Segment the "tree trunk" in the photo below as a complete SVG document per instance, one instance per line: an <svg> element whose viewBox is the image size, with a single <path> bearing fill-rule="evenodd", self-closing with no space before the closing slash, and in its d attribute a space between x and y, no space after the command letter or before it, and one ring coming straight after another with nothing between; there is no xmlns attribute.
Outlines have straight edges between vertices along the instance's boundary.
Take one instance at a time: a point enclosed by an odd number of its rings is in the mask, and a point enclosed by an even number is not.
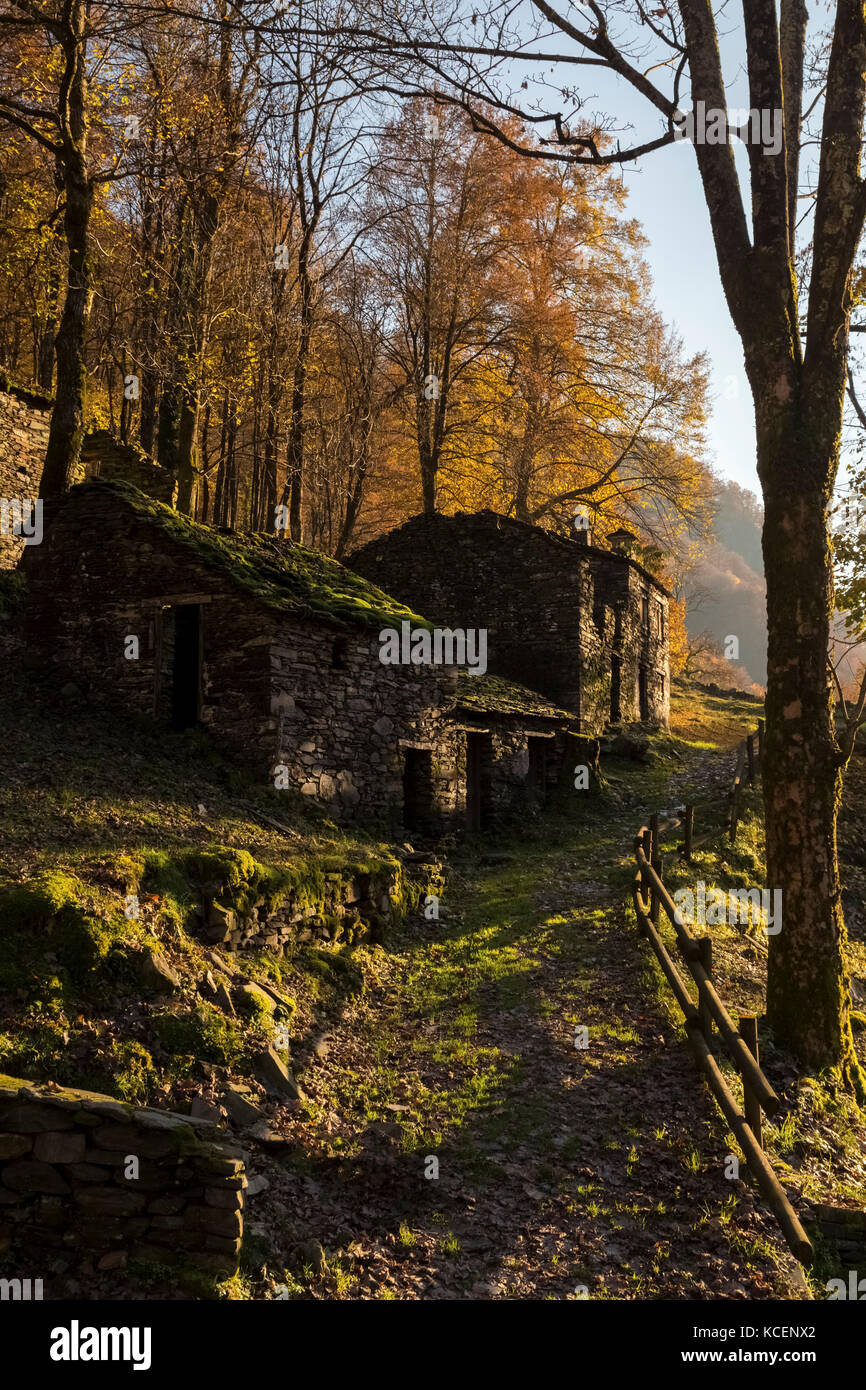
<svg viewBox="0 0 866 1390"><path fill-rule="evenodd" d="M791 1050L809 1071L838 1067L847 1085L864 1095L850 1028L850 997L844 959L846 939L836 845L836 821L841 796L842 770L834 723L829 647L833 594L832 557L824 519L836 463L826 458L825 438L816 442L802 427L781 432L758 421L758 460L765 500L763 547L767 587L768 671L763 787L766 817L768 887L782 890L781 930L769 938L767 1013L776 1041Z"/></svg>
<svg viewBox="0 0 866 1390"><path fill-rule="evenodd" d="M86 10L82 0L75 0L69 16L69 37L66 45L65 92L60 112L62 136L62 167L66 201L64 227L68 254L66 295L55 345L57 372L55 401L39 495L46 500L64 495L75 479L85 428L87 377L84 352L91 301L89 237L93 192L87 169L87 131Z"/></svg>
<svg viewBox="0 0 866 1390"><path fill-rule="evenodd" d="M89 224L93 198L92 189L82 170L67 179L65 224L69 255L66 298L55 343L57 370L56 394L40 491L41 498L55 498L66 492L74 480L85 430L86 393L87 377L84 350L90 306L90 273L88 261Z"/></svg>
<svg viewBox="0 0 866 1390"><path fill-rule="evenodd" d="M191 392L184 392L180 410L177 449L177 466L176 473L178 488L176 507L177 511L187 515L192 515L199 459L198 436L198 426L199 406L197 387Z"/></svg>
<svg viewBox="0 0 866 1390"><path fill-rule="evenodd" d="M287 480L282 501L289 506L289 529L291 538L299 543L302 539L302 515L304 476L304 438L306 419L306 381L312 334L313 305L312 300L313 289L309 269L309 248L302 244L298 259L298 282L300 302L300 326L297 353L293 378L287 452ZM273 517L268 522L273 525Z"/></svg>
<svg viewBox="0 0 866 1390"><path fill-rule="evenodd" d="M67 274L67 293L54 347L57 359L57 388L39 494L43 498L57 498L70 489L74 480L85 429L85 413L88 396L88 370L85 363L85 342L90 310L90 270L88 256L90 209L93 205L93 191L83 169L67 178L67 204L64 221L70 258Z"/></svg>

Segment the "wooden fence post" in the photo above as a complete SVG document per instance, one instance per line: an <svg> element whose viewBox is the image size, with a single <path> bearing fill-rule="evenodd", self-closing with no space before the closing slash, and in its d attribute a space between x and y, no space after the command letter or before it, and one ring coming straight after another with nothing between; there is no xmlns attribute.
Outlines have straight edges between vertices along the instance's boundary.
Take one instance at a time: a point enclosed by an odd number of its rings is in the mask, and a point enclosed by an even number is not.
<svg viewBox="0 0 866 1390"><path fill-rule="evenodd" d="M761 1105L751 1088L744 1074L743 1076L744 1100L744 1110L746 1121L754 1136L759 1147L763 1149ZM739 1032L754 1058L759 1066L759 1054L757 1018L753 1016L747 1016L740 1019Z"/></svg>
<svg viewBox="0 0 866 1390"><path fill-rule="evenodd" d="M692 846L694 827L695 808L693 804L686 805L684 828L684 857L687 863L691 861Z"/></svg>
<svg viewBox="0 0 866 1390"><path fill-rule="evenodd" d="M746 747L748 767L748 783L753 786L755 779L755 758L754 735L749 733L746 740Z"/></svg>
<svg viewBox="0 0 866 1390"><path fill-rule="evenodd" d="M658 830L659 818L658 813L653 813L649 819L650 841L650 849L647 857L652 864L658 851L659 834Z"/></svg>
<svg viewBox="0 0 866 1390"><path fill-rule="evenodd" d="M660 903L660 898L654 885L653 884L651 904L651 921L656 928L658 927ZM657 851L651 864L660 879L663 879L663 856Z"/></svg>
<svg viewBox="0 0 866 1390"><path fill-rule="evenodd" d="M739 748L734 781L731 793L730 822L730 843L735 844L740 808L740 800L746 757L746 746L744 742Z"/></svg>
<svg viewBox="0 0 866 1390"><path fill-rule="evenodd" d="M708 980L712 981L712 940L709 936L696 937L697 957L705 972ZM712 1050L713 1044L713 1026L712 1015L699 991L698 1011L699 1015L699 1027L708 1045Z"/></svg>

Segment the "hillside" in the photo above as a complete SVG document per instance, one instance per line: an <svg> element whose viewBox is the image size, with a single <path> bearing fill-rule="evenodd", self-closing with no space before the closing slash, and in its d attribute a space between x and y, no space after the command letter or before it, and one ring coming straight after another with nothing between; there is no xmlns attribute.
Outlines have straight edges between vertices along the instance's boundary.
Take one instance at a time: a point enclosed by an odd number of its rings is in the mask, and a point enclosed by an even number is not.
<svg viewBox="0 0 866 1390"><path fill-rule="evenodd" d="M439 860L338 829L299 800L291 809L252 786L196 734L166 735L141 721L104 723L69 696L52 708L35 703L21 683L4 691L0 711L17 752L0 775L0 902L7 944L0 970L0 1073L84 1088L209 1120L243 1147L249 1182L241 1273L216 1287L192 1269L104 1256L81 1284L58 1255L49 1263L56 1296L274 1298L797 1298L805 1289L776 1228L747 1183L718 1183L719 1161L731 1141L694 1070L661 982L623 907L630 875L630 837L646 811L730 776L730 751L756 706L683 688L674 696L672 733L652 740L650 762L606 756L606 792L450 852L440 920L420 911L424 892L444 892ZM770 1049L764 1061L795 1112L768 1141L778 1167L798 1174L803 1202L832 1193L823 1153L835 1152L833 1188L842 1201L862 1192L851 1147L862 1142L842 1101L793 1088L793 1070ZM300 890L306 906L286 954L212 947L208 901L240 915L264 899L271 908ZM755 1008L762 959L746 940L720 946L723 987L733 1006ZM750 813L742 848L734 857L708 849L698 863L708 881L760 875L760 842ZM332 885L365 879L390 886L392 900L333 909ZM866 992L866 948L853 911L855 987ZM591 1052L575 1053L573 1033L588 1025ZM124 915L134 893L141 916Z"/></svg>

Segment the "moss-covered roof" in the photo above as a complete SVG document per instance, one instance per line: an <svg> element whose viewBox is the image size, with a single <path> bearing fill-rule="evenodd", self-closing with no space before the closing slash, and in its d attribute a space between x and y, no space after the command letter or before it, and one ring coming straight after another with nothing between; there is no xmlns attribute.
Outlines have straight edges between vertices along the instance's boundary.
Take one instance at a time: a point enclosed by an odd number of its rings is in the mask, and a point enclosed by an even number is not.
<svg viewBox="0 0 866 1390"><path fill-rule="evenodd" d="M99 490L100 494L111 493L139 517L159 528L166 538L186 548L200 563L222 574L259 603L278 612L321 618L343 624L368 627L394 626L407 619L415 626L430 628L430 623L399 603L375 585L328 556L269 533L223 533L196 522L122 481L95 479L70 490L70 498Z"/></svg>
<svg viewBox="0 0 866 1390"><path fill-rule="evenodd" d="M573 722L577 716L555 706L544 696L522 685L491 674L475 675L462 670L458 675L457 708L478 712L509 715L513 714Z"/></svg>

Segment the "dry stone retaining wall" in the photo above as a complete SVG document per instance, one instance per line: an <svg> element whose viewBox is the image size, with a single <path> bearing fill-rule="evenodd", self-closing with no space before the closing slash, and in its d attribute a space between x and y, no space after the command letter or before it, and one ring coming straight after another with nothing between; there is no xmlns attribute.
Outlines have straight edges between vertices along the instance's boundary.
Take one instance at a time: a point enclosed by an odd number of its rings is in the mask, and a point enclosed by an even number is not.
<svg viewBox="0 0 866 1390"><path fill-rule="evenodd" d="M2 1277L43 1279L53 1257L66 1252L111 1267L110 1254L165 1264L187 1263L223 1279L237 1271L243 1225L245 1165L242 1151L218 1138L213 1123L180 1115L127 1105L97 1093L34 1084L0 1075L0 1250L7 1251Z"/></svg>

